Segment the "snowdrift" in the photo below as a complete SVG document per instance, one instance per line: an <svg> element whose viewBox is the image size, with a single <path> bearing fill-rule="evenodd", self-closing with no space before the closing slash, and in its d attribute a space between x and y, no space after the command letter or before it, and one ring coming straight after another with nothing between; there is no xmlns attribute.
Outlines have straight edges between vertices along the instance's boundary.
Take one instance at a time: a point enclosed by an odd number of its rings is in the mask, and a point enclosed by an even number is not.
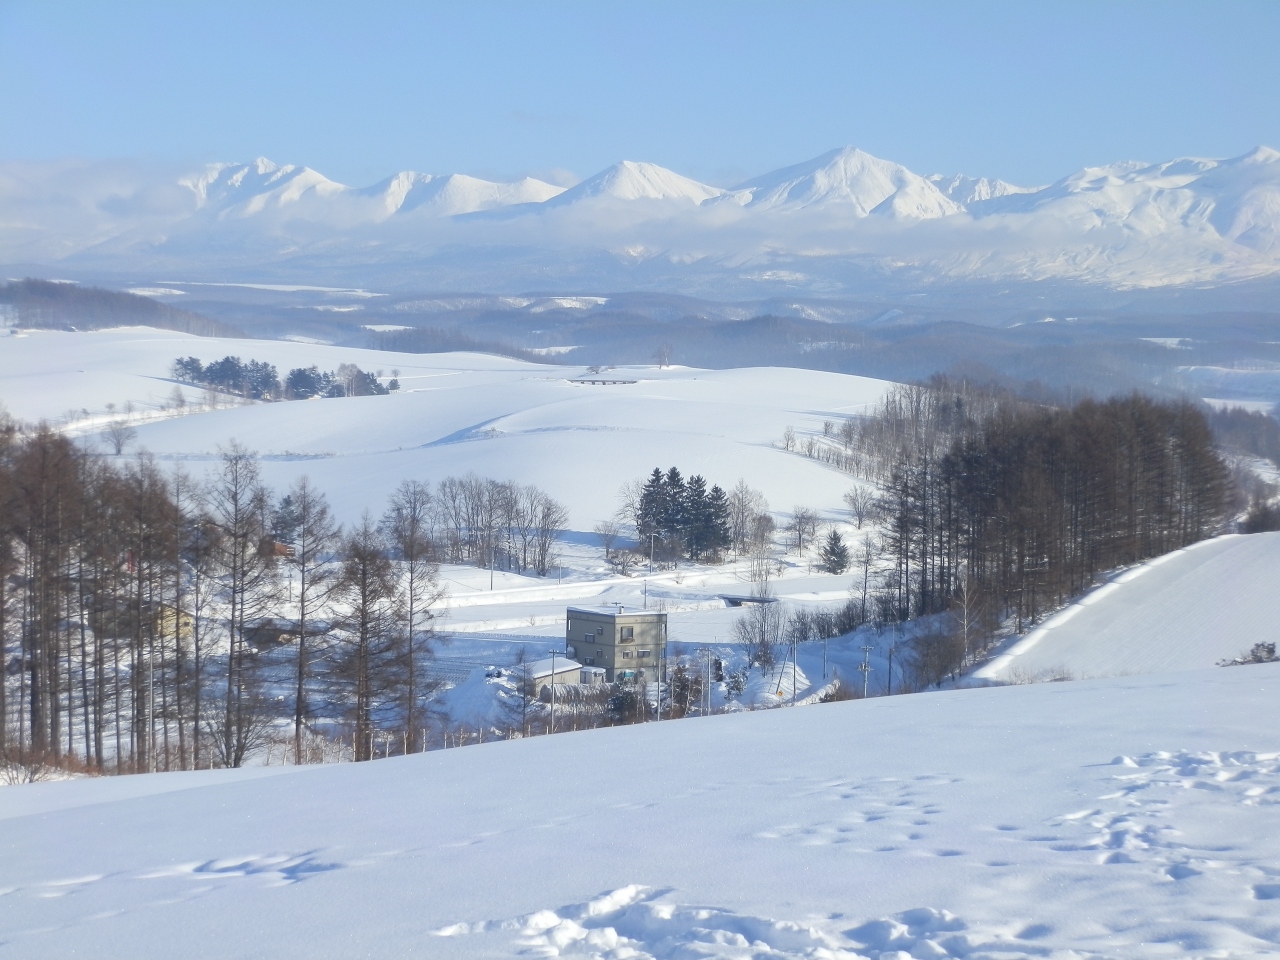
<svg viewBox="0 0 1280 960"><path fill-rule="evenodd" d="M1123 958L1274 954L1280 947L1280 736L1269 722L1280 685L1280 665L1265 665L1170 675L952 692L734 715L492 744L357 765L144 776L0 788L0 957L29 960L94 957L279 958L565 956L612 958L1027 957L1094 955Z"/></svg>
<svg viewBox="0 0 1280 960"><path fill-rule="evenodd" d="M1245 536L1224 536L1164 555L1121 574L1056 615L974 674L978 680L1033 680L1061 676L1078 678L1167 672L1209 667L1247 652L1256 643L1280 640L1276 624L1275 591L1280 579L1280 532Z"/></svg>

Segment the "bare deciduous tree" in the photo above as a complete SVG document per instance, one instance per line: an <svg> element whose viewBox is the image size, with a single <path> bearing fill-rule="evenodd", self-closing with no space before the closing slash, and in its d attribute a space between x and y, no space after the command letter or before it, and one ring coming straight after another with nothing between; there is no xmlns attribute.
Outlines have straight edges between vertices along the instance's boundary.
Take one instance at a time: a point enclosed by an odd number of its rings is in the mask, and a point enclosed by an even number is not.
<svg viewBox="0 0 1280 960"><path fill-rule="evenodd" d="M594 528L594 532L598 536L605 553L606 562L612 562L613 548L620 534L620 524L615 520L611 519L599 522Z"/></svg>
<svg viewBox="0 0 1280 960"><path fill-rule="evenodd" d="M397 643L397 589L386 543L369 515L365 514L360 524L345 537L342 548L343 566L339 590L346 611L335 657L335 675L346 688L346 701L354 722L354 748L356 761L372 760L375 709L389 697L394 684L393 668Z"/></svg>
<svg viewBox="0 0 1280 960"><path fill-rule="evenodd" d="M440 586L434 547L430 537L430 513L433 501L428 486L417 481L405 481L393 494L382 525L401 566L401 608L404 618L404 713L405 728L411 732L418 729L423 710L421 701L429 685L423 683L419 661L430 653L432 607L440 601L446 591Z"/></svg>
<svg viewBox="0 0 1280 960"><path fill-rule="evenodd" d="M315 618L322 616L334 586L336 573L332 565L332 553L339 534L338 525L333 521L325 496L312 486L308 477L303 475L291 489L288 498L292 515L293 537L288 545L292 552L286 562L297 575L298 631L294 684L294 763L303 763L304 725L308 715L307 689L314 652L313 637L316 633Z"/></svg>
<svg viewBox="0 0 1280 960"><path fill-rule="evenodd" d="M766 670L776 663L776 648L783 643L784 617L781 604L772 597L766 584L753 591L754 601L744 605L746 610L734 623L735 640L742 646L750 663Z"/></svg>
<svg viewBox="0 0 1280 960"><path fill-rule="evenodd" d="M872 517L877 497L873 490L860 486L856 486L843 494L843 499L858 530Z"/></svg>
<svg viewBox="0 0 1280 960"><path fill-rule="evenodd" d="M805 544L815 536L819 521L819 516L816 511L805 507L798 506L794 508L791 520L786 528L794 536L798 553L803 556Z"/></svg>
<svg viewBox="0 0 1280 960"><path fill-rule="evenodd" d="M137 431L126 422L122 420L117 420L111 422L104 431L103 436L115 455L120 456L137 435Z"/></svg>

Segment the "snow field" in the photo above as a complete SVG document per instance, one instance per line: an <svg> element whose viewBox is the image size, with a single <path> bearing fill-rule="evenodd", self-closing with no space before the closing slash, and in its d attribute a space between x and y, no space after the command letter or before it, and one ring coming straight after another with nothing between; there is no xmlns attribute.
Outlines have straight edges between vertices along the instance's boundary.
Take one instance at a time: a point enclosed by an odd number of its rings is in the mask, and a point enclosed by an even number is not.
<svg viewBox="0 0 1280 960"><path fill-rule="evenodd" d="M0 791L1 957L138 956L347 958L352 956L677 958L1132 957L1264 956L1280 952L1280 736L1264 721L1280 687L1280 665L952 692L541 737L364 764L300 768L253 780L245 770L33 785ZM126 796L119 785L154 784L144 795ZM37 793L44 813L24 798Z"/></svg>
<svg viewBox="0 0 1280 960"><path fill-rule="evenodd" d="M774 446L787 426L815 430L826 420L874 405L889 385L886 381L779 368L724 370L629 368L616 373L639 383L591 387L567 381L584 370L474 354L410 355L285 342L209 339L132 328L83 334L35 333L26 338L0 339L0 397L16 417L53 419L72 406L102 415L106 402L156 406L172 391L168 369L174 358L192 354L205 362L230 354L274 363L283 375L290 367L314 364L329 369L350 361L367 370L399 370L404 392L392 396L252 404L139 424L135 449L145 448L167 463L185 463L196 473L216 463L218 449L234 439L263 456L263 478L281 493L302 474L309 475L345 522L357 521L364 510L380 511L389 493L404 479L435 480L472 471L494 479L536 484L570 508L572 530L582 535L616 511L621 484L672 465L729 488L741 477L763 492L775 511L789 512L796 503L834 512L853 480L845 474Z"/></svg>
<svg viewBox="0 0 1280 960"><path fill-rule="evenodd" d="M1274 607L1275 585L1280 574L1280 533L1223 536L1162 556L1120 574L1042 624L974 673L976 680L1028 680L1062 673L1075 678L1187 670L1209 667L1247 652L1255 643L1279 640Z"/></svg>

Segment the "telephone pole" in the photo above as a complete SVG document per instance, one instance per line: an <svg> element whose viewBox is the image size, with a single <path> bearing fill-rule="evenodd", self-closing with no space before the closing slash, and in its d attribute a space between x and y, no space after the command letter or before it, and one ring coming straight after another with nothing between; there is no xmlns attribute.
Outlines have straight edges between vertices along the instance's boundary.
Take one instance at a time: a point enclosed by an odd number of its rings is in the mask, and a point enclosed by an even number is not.
<svg viewBox="0 0 1280 960"><path fill-rule="evenodd" d="M869 691L869 676L871 669L869 661L870 652L874 649L872 645L865 645L861 647L864 653L864 661L858 667L859 671L863 673L864 679L863 699L867 698Z"/></svg>

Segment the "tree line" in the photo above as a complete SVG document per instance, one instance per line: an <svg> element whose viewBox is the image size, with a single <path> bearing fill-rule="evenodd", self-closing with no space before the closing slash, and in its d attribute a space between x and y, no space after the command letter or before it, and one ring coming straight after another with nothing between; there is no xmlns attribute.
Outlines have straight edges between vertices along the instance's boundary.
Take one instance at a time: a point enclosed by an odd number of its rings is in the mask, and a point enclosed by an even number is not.
<svg viewBox="0 0 1280 960"><path fill-rule="evenodd" d="M0 305L10 305L16 313L17 323L23 327L66 330L89 330L129 325L168 329L205 337L244 337L244 332L236 327L190 311L178 309L145 296L70 283L27 278L0 285Z"/></svg>
<svg viewBox="0 0 1280 960"><path fill-rule="evenodd" d="M1017 630L1089 588L1103 572L1149 559L1221 532L1232 511L1233 489L1229 469L1215 449L1214 438L1203 413L1189 402L1158 401L1139 395L1051 408L945 383L941 388L902 387L892 390L874 413L858 422L851 444L878 485L886 601L897 621L951 610L961 637L938 638L940 662L955 664L983 621L1009 617Z"/></svg>
<svg viewBox="0 0 1280 960"><path fill-rule="evenodd" d="M331 749L337 733L359 761L373 756L377 739L393 735L404 752L421 749L432 682L428 679L440 561L468 553L476 563L506 563L544 571L564 509L535 488L465 477L401 483L378 518L368 514L345 530L335 522L325 497L304 476L279 498L262 483L256 456L234 443L222 452L217 469L199 483L179 468L164 472L148 454L123 463L95 455L44 426L24 435L6 422L0 435L0 762L23 762L34 757L111 773L236 766L288 727L294 762L312 762Z"/></svg>
<svg viewBox="0 0 1280 960"><path fill-rule="evenodd" d="M397 374L385 385L380 380L381 372L369 373L350 363L340 364L335 371L322 371L316 365L291 369L282 383L274 365L263 361L247 360L231 355L204 365L197 357L177 358L170 370L174 379L204 386L256 400L298 400L319 397L338 397L386 395L399 389Z"/></svg>

